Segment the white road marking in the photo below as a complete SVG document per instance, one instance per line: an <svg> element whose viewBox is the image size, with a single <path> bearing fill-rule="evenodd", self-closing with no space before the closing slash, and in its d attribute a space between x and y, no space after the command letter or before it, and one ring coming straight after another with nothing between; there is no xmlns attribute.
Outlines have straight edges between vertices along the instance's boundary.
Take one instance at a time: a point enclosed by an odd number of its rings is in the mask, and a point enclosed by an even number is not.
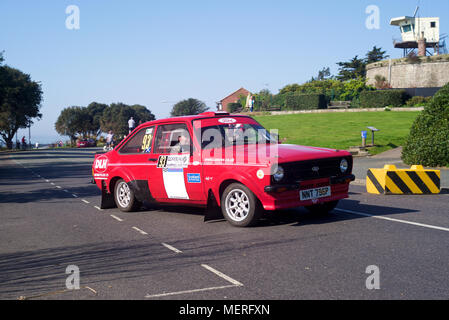
<svg viewBox="0 0 449 320"><path fill-rule="evenodd" d="M202 267L212 272L222 278L231 283L235 286L243 286L243 284L232 278L213 268L208 265L204 264L201 264Z"/></svg>
<svg viewBox="0 0 449 320"><path fill-rule="evenodd" d="M69 193L69 191L64 189L63 191L67 193Z"/></svg>
<svg viewBox="0 0 449 320"><path fill-rule="evenodd" d="M136 227L132 227L133 229L137 231L143 235L147 235L149 234L144 231Z"/></svg>
<svg viewBox="0 0 449 320"><path fill-rule="evenodd" d="M47 179L45 179L46 182L51 182Z"/></svg>
<svg viewBox="0 0 449 320"><path fill-rule="evenodd" d="M176 253L182 253L182 251L168 244L164 243L162 243L162 245L170 250L175 252Z"/></svg>
<svg viewBox="0 0 449 320"><path fill-rule="evenodd" d="M81 200L85 203L87 204L91 203L90 202L84 199Z"/></svg>
<svg viewBox="0 0 449 320"><path fill-rule="evenodd" d="M54 185L56 184L52 182L49 184Z"/></svg>
<svg viewBox="0 0 449 320"><path fill-rule="evenodd" d="M56 188L61 189L61 187L60 186L56 186Z"/></svg>
<svg viewBox="0 0 449 320"><path fill-rule="evenodd" d="M75 194L72 194L73 197L77 198L79 197Z"/></svg>
<svg viewBox="0 0 449 320"><path fill-rule="evenodd" d="M95 206L93 207L100 211L103 211L103 209L99 208L101 207Z"/></svg>
<svg viewBox="0 0 449 320"><path fill-rule="evenodd" d="M111 214L110 216L116 220L120 222L124 221L120 218L116 216Z"/></svg>
<svg viewBox="0 0 449 320"><path fill-rule="evenodd" d="M368 217L396 222L413 225L442 231L446 231L449 232L449 228L442 227L431 225L425 224L409 221L391 218L387 217L368 214L354 211L350 210L336 208L334 210L352 214Z"/></svg>
<svg viewBox="0 0 449 320"><path fill-rule="evenodd" d="M158 294L150 295L146 295L145 298L152 298L168 296L185 294L192 293L207 291L223 289L228 288L236 287L236 285L227 285L225 286L213 287L198 289L189 290L174 292Z"/></svg>

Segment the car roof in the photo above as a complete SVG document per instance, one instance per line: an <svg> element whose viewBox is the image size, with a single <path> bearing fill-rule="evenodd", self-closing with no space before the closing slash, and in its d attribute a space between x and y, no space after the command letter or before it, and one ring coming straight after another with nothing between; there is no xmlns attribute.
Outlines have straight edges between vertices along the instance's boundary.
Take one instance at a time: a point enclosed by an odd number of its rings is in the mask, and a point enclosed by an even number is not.
<svg viewBox="0 0 449 320"><path fill-rule="evenodd" d="M156 124L165 123L192 121L198 119L213 118L218 117L216 118L227 117L232 117L236 116L243 117L249 117L245 115L234 114L236 115L230 115L229 113L225 112L205 112L197 115L181 116L155 120L143 123L141 126L156 125Z"/></svg>

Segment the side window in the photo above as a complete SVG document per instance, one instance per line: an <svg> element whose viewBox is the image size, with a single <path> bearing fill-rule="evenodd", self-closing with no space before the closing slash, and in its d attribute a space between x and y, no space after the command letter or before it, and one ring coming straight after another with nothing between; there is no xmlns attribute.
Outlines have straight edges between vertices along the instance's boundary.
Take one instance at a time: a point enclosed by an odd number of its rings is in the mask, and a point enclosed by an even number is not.
<svg viewBox="0 0 449 320"><path fill-rule="evenodd" d="M167 154L190 153L191 147L191 138L186 124L172 124L166 125L159 126L157 131L155 145L155 153L162 154Z"/></svg>
<svg viewBox="0 0 449 320"><path fill-rule="evenodd" d="M143 128L132 137L124 146L120 148L119 153L122 154L150 153L153 139L154 132L154 126L149 128Z"/></svg>

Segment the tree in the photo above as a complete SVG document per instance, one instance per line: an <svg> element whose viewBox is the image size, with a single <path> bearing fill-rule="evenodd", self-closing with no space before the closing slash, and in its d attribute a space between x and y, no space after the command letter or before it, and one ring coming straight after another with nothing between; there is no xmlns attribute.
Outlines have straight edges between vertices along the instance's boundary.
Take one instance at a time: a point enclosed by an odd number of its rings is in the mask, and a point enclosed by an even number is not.
<svg viewBox="0 0 449 320"><path fill-rule="evenodd" d="M20 71L20 70L6 66L0 65L0 134L9 149L12 149L12 141L14 136L19 128L26 128L32 124L34 118L41 119L42 115L39 111L41 106L42 96L41 84L31 80L31 76ZM2 53L0 56L0 62L4 61Z"/></svg>
<svg viewBox="0 0 449 320"><path fill-rule="evenodd" d="M190 99L183 100L179 102L174 105L170 114L172 117L188 115L196 115L204 112L208 109L205 103L199 100L192 98L188 98Z"/></svg>
<svg viewBox="0 0 449 320"><path fill-rule="evenodd" d="M336 79L343 81L360 78L366 78L366 65L372 63L384 60L390 57L384 53L387 53L381 49L374 46L372 50L368 51L364 59L361 59L356 56L348 62L339 62L336 64L340 66L339 73Z"/></svg>
<svg viewBox="0 0 449 320"><path fill-rule="evenodd" d="M151 121L155 119L155 116L145 106L139 105L134 105L130 106L122 103L113 103L108 107L104 109L102 116L100 120L101 129L103 132L107 132L111 129L116 135L123 136L129 133L128 121L132 116L136 123Z"/></svg>
<svg viewBox="0 0 449 320"><path fill-rule="evenodd" d="M373 63L384 60L390 57L388 56L390 55L385 55L386 51L382 51L382 49L375 46L374 45L373 49L366 54L365 63L368 64Z"/></svg>
<svg viewBox="0 0 449 320"><path fill-rule="evenodd" d="M95 102L91 102L87 107L88 112L91 118L90 121L90 125L89 132L97 136L101 133L101 125L100 121L103 114L103 111L109 106L106 104L99 103Z"/></svg>
<svg viewBox="0 0 449 320"><path fill-rule="evenodd" d="M145 107L146 106L136 104L131 106L135 113L133 117L137 124L142 123L154 120L156 119L153 113Z"/></svg>
<svg viewBox="0 0 449 320"><path fill-rule="evenodd" d="M55 124L55 128L58 133L65 136L69 136L71 140L72 145L77 138L77 135L82 136L86 135L90 132L92 119L87 108L77 106L73 106L63 109L57 120Z"/></svg>
<svg viewBox="0 0 449 320"><path fill-rule="evenodd" d="M366 63L364 59L360 59L356 56L347 62L339 62L336 64L340 66L339 73L336 78L341 81L345 81L353 79L361 78L365 78L366 74Z"/></svg>
<svg viewBox="0 0 449 320"><path fill-rule="evenodd" d="M318 73L317 78L312 77L311 81L309 82L318 81L322 81L330 79L332 79L332 74L331 76L330 68L329 67L321 69Z"/></svg>

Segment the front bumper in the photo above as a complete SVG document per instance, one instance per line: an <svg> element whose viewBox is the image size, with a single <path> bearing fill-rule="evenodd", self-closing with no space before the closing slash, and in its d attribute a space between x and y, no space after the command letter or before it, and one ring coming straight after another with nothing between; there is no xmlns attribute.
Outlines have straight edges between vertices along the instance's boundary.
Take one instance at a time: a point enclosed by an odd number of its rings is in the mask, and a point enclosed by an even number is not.
<svg viewBox="0 0 449 320"><path fill-rule="evenodd" d="M349 186L350 182L355 180L355 176L352 174L346 176L325 178L315 180L301 181L293 184L277 185L271 185L264 188L265 193L260 199L265 210L278 210L313 205L320 203L340 200L348 197ZM299 191L327 186L331 185L331 196L317 199L302 201L300 200Z"/></svg>
<svg viewBox="0 0 449 320"><path fill-rule="evenodd" d="M294 190L299 190L303 187L301 186L310 185L310 181L298 181L297 183L291 184L273 185L267 186L263 189L267 193L277 193ZM351 174L339 177L329 177L330 185L349 183L355 180L355 175Z"/></svg>

